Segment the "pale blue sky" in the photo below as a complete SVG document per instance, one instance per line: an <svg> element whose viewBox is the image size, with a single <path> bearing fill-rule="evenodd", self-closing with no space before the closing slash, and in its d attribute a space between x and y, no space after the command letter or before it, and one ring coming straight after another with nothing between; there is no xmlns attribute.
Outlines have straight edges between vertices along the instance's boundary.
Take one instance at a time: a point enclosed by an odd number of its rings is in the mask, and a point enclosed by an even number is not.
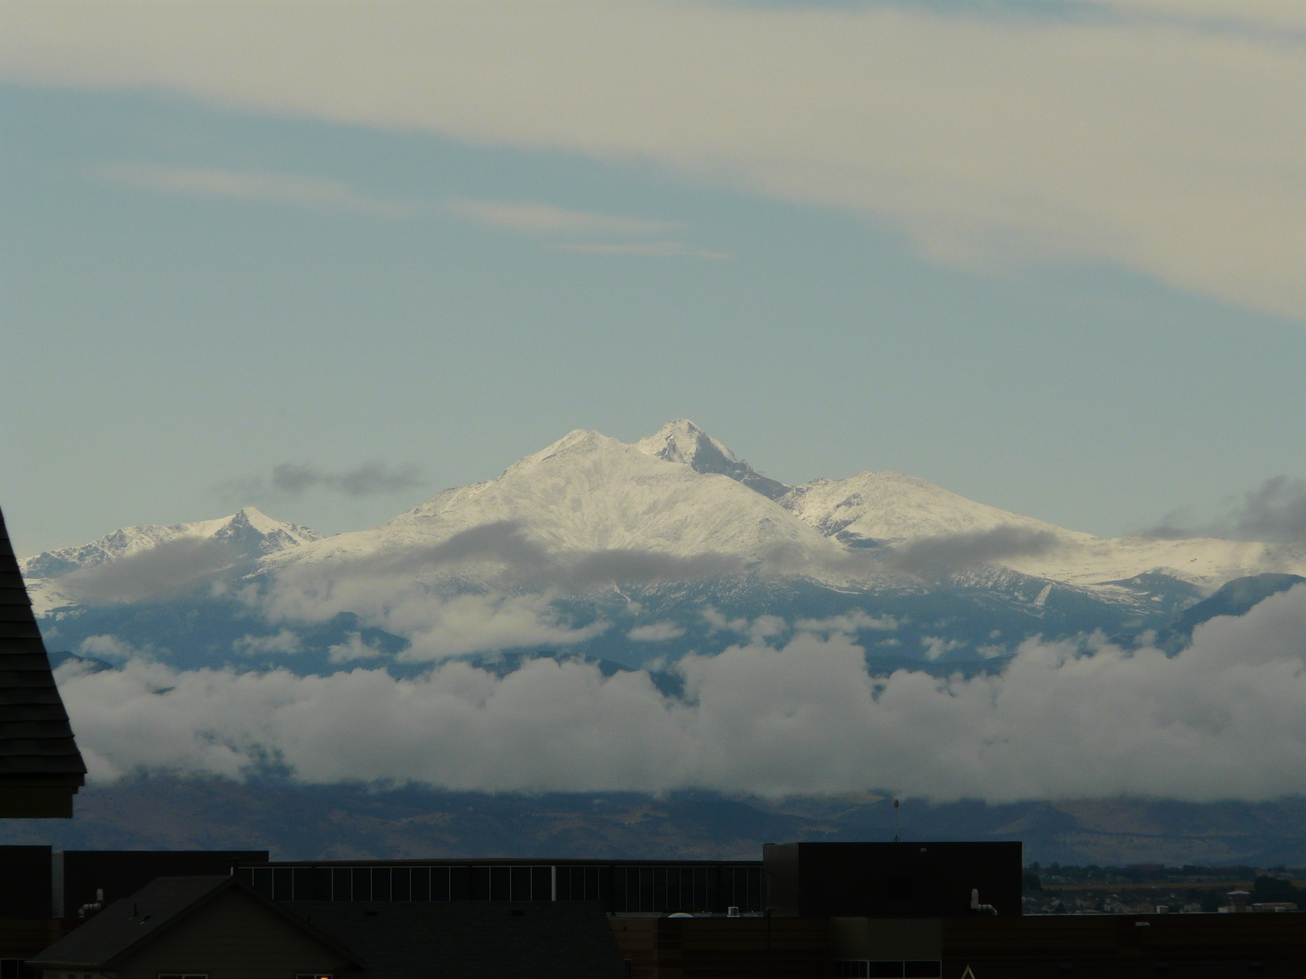
<svg viewBox="0 0 1306 979"><path fill-rule="evenodd" d="M881 468L913 473L977 500L1097 533L1122 533L1182 507L1206 516L1271 475L1306 476L1301 457L1306 337L1291 280L1250 247L1260 221L1291 271L1303 228L1273 200L1238 226L1186 221L1201 205L1148 208L1172 177L1138 172L1102 186L1139 202L1117 211L1075 198L1076 180L1037 197L1070 231L1013 205L1011 222L983 217L998 260L977 259L967 231L934 234L952 212L967 229L1006 198L959 180L913 188L877 163L827 181L791 177L789 156L740 147L757 132L695 142L652 118L606 145L613 125L580 134L570 116L542 136L534 119L451 97L446 119L390 119L387 107L315 108L293 93L225 94L205 77L90 68L57 50L39 64L0 48L0 287L5 383L0 390L0 500L20 553L86 541L127 524L209 519L250 501L272 515L333 532L376 524L443 487L484 479L577 427L634 441L673 417L689 416L769 475L791 482ZM253 499L246 485L288 462L341 474L368 462L422 467L421 484L356 499L325 489ZM1230 200L1299 196L1300 173L1235 172L1231 162L1201 193ZM1050 108L1046 120L996 100L984 130L1050 131L1100 110ZM1111 136L1102 159L1129 159L1129 126L1099 137L1089 125L1060 137L1079 155ZM661 108L674 115L701 111L675 82ZM1181 156L1200 135L1179 126L1158 144ZM802 165L824 176L843 164L819 145ZM1189 246L1199 236L1226 236L1228 277L1219 251ZM904 113L935 103L904 80ZM1206 98L1178 75L1166 101ZM1270 162L1293 157L1267 129ZM706 102L728 131L734 110ZM1063 234L1091 244L1044 249ZM903 173L930 172L930 161L905 161ZM758 103L784 97L758 83Z"/></svg>

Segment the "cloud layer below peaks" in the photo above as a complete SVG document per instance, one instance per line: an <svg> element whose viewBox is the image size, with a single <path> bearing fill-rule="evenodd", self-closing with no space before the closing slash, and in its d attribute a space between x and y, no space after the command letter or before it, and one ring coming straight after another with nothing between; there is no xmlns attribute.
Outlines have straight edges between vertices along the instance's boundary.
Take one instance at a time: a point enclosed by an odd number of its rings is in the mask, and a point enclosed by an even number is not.
<svg viewBox="0 0 1306 979"><path fill-rule="evenodd" d="M145 770L240 778L275 763L303 782L410 781L469 791L653 791L692 787L776 794L879 788L935 800L970 798L1005 801L1128 794L1194 800L1271 798L1300 790L1306 767L1306 585L1266 599L1242 618L1217 618L1197 628L1192 646L1174 657L1152 647L1122 648L1097 639L1058 643L1027 640L1000 674L942 678L907 670L879 677L868 673L864 652L830 620L772 647L760 635L715 657L689 656L678 664L684 696L668 696L641 670L610 675L581 661L530 660L503 676L463 660L444 661L417 678L399 679L365 664L326 676L299 677L289 672L179 671L149 657L128 658L121 669L86 674L70 663L61 674L61 689L93 778L103 783ZM357 642L340 660L365 654Z"/></svg>

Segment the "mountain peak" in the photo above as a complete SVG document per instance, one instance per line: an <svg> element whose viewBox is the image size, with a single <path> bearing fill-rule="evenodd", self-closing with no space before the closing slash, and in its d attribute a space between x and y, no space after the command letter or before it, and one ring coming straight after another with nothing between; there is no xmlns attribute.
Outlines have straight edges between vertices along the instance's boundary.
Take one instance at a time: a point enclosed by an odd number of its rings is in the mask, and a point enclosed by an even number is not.
<svg viewBox="0 0 1306 979"><path fill-rule="evenodd" d="M168 525L146 525L126 527L88 544L45 552L20 562L22 573L29 579L56 578L125 558L183 539L217 540L231 547L237 556L251 560L320 539L323 535L307 527L275 520L250 505L231 515L210 520Z"/></svg>
<svg viewBox="0 0 1306 979"><path fill-rule="evenodd" d="M726 446L712 437L688 419L680 418L667 423L655 434L637 442L634 447L645 454L665 461L688 465L697 472L726 475L770 499L775 499L788 491L789 487L758 472L738 457Z"/></svg>
<svg viewBox="0 0 1306 979"><path fill-rule="evenodd" d="M562 457L629 448L618 441L594 430L576 429L543 449L522 458L505 470L505 475L512 473L533 469L555 457Z"/></svg>

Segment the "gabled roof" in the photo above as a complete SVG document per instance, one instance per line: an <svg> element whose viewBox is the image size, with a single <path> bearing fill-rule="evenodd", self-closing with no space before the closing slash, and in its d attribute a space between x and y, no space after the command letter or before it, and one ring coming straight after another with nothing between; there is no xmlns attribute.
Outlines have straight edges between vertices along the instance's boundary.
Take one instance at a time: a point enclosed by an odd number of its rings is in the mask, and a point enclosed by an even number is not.
<svg viewBox="0 0 1306 979"><path fill-rule="evenodd" d="M224 892L234 888L357 966L363 965L355 955L301 919L260 895L238 878L231 876L159 877L129 897L116 901L29 961L33 966L44 967L62 966L95 969L110 969L160 935L178 925Z"/></svg>
<svg viewBox="0 0 1306 979"><path fill-rule="evenodd" d="M72 797L83 783L86 770L55 682L5 525L0 513L0 817L71 817Z"/></svg>

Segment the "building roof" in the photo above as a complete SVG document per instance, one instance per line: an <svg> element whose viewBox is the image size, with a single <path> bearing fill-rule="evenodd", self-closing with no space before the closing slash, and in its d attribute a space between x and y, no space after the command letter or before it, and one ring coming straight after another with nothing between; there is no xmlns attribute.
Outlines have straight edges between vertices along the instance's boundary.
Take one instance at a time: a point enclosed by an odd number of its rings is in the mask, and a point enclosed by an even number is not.
<svg viewBox="0 0 1306 979"><path fill-rule="evenodd" d="M71 797L83 783L86 770L55 682L3 519L0 513L0 817L71 817Z"/></svg>
<svg viewBox="0 0 1306 979"><path fill-rule="evenodd" d="M358 954L363 961L368 979L625 979L625 968L606 914L599 904L584 902L508 902L461 901L433 903L376 903L298 902L285 904L317 929Z"/></svg>
<svg viewBox="0 0 1306 979"><path fill-rule="evenodd" d="M362 965L355 956L296 916L262 897L237 878L230 876L159 877L129 897L116 901L29 961L36 967L69 966L98 969L111 968L162 933L177 925L225 891L235 888L356 964Z"/></svg>

